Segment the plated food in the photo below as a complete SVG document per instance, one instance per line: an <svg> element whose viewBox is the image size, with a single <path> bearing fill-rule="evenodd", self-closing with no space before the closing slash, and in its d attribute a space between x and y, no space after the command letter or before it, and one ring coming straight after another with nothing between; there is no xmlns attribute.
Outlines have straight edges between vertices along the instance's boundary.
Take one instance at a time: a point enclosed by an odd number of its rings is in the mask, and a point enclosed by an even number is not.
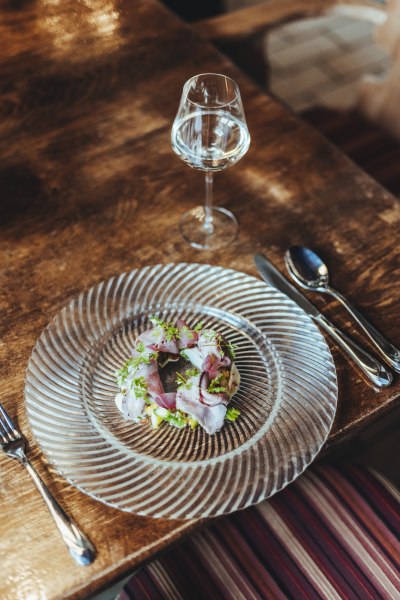
<svg viewBox="0 0 400 600"><path fill-rule="evenodd" d="M69 302L42 332L33 350L28 366L25 385L26 408L33 434L57 472L93 498L121 510L154 518L197 519L221 515L245 508L274 494L304 471L325 443L334 419L337 401L337 383L335 365L324 337L303 311L272 287L247 274L213 265L180 263L145 267L117 275L96 285ZM115 373L132 354L140 333L154 325L143 319L151 313L168 322L183 315L191 329L203 317L206 329L213 329L236 346L236 362L241 378L240 387L226 408L237 407L242 411L235 423L226 423L217 434L209 435L202 427L178 429L165 421L154 431L147 415L143 425L124 418L115 405L116 386ZM184 367L180 359L159 368L165 392L176 391L176 373L195 368L190 362Z"/></svg>
<svg viewBox="0 0 400 600"><path fill-rule="evenodd" d="M119 391L115 398L116 405L124 417L135 422L151 423L152 428L157 428L164 422L179 428L200 426L209 434L213 434L220 430L226 420L234 421L240 414L238 410L228 404L240 385L240 376L234 361L235 349L232 344L226 342L220 333L213 329L206 329L201 322L191 329L181 318L175 323L168 323L156 317L151 317L153 327L139 335L131 352L131 356L116 374ZM170 362L176 362L179 367L176 372L176 390L165 392L160 371Z"/></svg>

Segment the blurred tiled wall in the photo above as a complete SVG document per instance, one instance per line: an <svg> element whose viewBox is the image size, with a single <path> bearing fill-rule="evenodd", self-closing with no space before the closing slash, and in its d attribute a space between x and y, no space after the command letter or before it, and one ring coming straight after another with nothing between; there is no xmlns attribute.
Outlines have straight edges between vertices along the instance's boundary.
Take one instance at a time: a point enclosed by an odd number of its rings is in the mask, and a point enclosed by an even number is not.
<svg viewBox="0 0 400 600"><path fill-rule="evenodd" d="M360 83L364 75L384 76L389 65L389 58L386 52L373 43L373 26L367 22L341 17L322 17L295 22L270 32L266 42L266 49L271 67L271 89L274 94L282 99L297 112L316 105L339 109L349 108L355 104Z"/></svg>
<svg viewBox="0 0 400 600"><path fill-rule="evenodd" d="M384 77L389 65L389 57L385 51L374 44L373 33L373 26L368 22L340 16L330 16L297 21L273 30L266 38L266 51L271 69L270 90L294 110L299 112L315 105L338 109L351 108L356 102L360 82L365 75ZM234 10L249 5L260 4L265 0L225 0L227 10Z"/></svg>

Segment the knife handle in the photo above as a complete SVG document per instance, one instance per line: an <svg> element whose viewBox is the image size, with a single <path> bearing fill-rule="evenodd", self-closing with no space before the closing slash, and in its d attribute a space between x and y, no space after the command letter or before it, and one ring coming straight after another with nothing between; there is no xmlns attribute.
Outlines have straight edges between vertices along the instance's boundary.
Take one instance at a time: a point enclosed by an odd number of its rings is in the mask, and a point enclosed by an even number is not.
<svg viewBox="0 0 400 600"><path fill-rule="evenodd" d="M379 361L360 346L348 336L335 327L328 319L321 314L314 317L315 321L329 333L337 343L353 360L364 374L373 384L376 388L381 389L387 387L392 382L393 378L392 374Z"/></svg>
<svg viewBox="0 0 400 600"><path fill-rule="evenodd" d="M328 286L327 291L343 305L352 316L358 324L364 331L368 335L370 339L395 371L400 372L400 351L395 347L379 332L373 326L341 293Z"/></svg>

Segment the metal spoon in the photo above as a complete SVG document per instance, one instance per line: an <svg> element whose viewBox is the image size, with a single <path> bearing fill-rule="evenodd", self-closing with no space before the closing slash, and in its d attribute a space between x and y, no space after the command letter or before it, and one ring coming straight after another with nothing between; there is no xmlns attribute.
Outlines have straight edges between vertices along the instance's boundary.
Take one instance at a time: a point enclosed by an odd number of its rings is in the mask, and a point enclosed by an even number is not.
<svg viewBox="0 0 400 600"><path fill-rule="evenodd" d="M356 308L339 292L330 287L328 268L317 254L308 248L300 246L294 246L285 252L285 260L286 266L291 276L300 286L309 290L321 292L329 294L339 301L348 311L368 336L372 342L391 366L398 372L400 372L400 351L396 348L366 320Z"/></svg>

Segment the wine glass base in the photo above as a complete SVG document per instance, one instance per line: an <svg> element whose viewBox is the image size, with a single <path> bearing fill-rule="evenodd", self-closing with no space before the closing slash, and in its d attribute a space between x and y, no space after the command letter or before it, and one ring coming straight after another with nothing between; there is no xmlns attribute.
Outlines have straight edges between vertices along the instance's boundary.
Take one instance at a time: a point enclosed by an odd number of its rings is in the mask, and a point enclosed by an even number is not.
<svg viewBox="0 0 400 600"><path fill-rule="evenodd" d="M219 249L228 245L235 239L237 232L238 224L236 218L229 210L219 207L214 207L211 209L212 221L212 226L207 226L205 208L201 205L183 214L180 221L180 231L185 240L191 244L194 248L209 250Z"/></svg>

